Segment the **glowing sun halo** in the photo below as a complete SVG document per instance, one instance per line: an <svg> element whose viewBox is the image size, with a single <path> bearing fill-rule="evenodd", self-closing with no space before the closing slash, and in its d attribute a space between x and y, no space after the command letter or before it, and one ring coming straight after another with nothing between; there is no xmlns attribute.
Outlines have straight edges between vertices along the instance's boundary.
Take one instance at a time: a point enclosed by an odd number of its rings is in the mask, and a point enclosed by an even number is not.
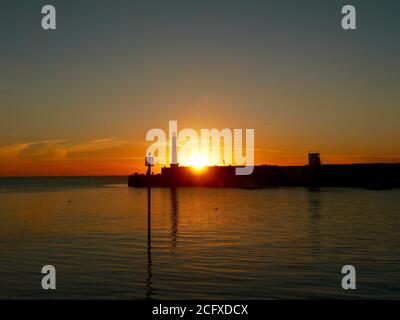
<svg viewBox="0 0 400 320"><path fill-rule="evenodd" d="M198 154L194 154L189 157L186 162L186 165L198 170L202 169L207 166L208 166L208 161L206 156L204 155Z"/></svg>

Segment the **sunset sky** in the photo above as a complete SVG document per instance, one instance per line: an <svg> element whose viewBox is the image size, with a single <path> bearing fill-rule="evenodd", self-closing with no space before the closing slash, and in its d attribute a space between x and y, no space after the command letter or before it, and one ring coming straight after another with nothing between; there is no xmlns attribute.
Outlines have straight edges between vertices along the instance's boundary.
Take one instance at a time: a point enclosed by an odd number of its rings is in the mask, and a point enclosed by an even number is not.
<svg viewBox="0 0 400 320"><path fill-rule="evenodd" d="M180 129L188 127L198 130L202 128L255 128L255 159L257 164L263 163L285 165L306 163L308 150L320 151L323 163L386 162L400 162L400 36L400 1L257 1L249 0L209 1L205 0L157 1L43 1L1 0L0 9L0 176L57 175L120 175L145 170L143 160L148 143L144 140L148 130L154 128L168 129L168 120L177 120ZM357 8L357 31L344 31L341 27L341 7L349 2ZM41 30L41 6L52 3L57 9L57 31Z"/></svg>

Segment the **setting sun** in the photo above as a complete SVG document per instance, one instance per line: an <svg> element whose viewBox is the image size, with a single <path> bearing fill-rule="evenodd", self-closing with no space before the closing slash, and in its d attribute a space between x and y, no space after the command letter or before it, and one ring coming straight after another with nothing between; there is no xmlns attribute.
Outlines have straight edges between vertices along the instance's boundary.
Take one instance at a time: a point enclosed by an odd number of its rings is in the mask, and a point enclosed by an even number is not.
<svg viewBox="0 0 400 320"><path fill-rule="evenodd" d="M195 154L193 155L192 155L186 160L184 164L187 166L193 167L194 168L198 170L202 169L207 166L210 165L206 156L201 154Z"/></svg>

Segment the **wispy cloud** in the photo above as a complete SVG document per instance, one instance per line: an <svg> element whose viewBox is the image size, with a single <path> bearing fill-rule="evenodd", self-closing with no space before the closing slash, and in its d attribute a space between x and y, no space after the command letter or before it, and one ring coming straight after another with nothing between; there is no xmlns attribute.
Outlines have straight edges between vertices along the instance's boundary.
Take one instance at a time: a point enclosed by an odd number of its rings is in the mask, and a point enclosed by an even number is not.
<svg viewBox="0 0 400 320"><path fill-rule="evenodd" d="M105 139L100 139L82 143L73 145L66 147L67 152L71 153L84 152L93 152L95 151L108 149L123 145L128 143L126 141L120 140L113 138L103 138Z"/></svg>
<svg viewBox="0 0 400 320"><path fill-rule="evenodd" d="M39 141L23 143L16 144L0 147L0 156L11 158L29 158L48 157L61 156L60 151L63 149L57 146L64 142L63 140L42 140L44 141Z"/></svg>
<svg viewBox="0 0 400 320"><path fill-rule="evenodd" d="M42 140L16 144L0 147L0 157L24 159L47 159L51 160L64 159L75 155L84 154L88 154L106 150L126 145L128 145L128 142L113 138L104 138L85 142L75 143L64 140Z"/></svg>

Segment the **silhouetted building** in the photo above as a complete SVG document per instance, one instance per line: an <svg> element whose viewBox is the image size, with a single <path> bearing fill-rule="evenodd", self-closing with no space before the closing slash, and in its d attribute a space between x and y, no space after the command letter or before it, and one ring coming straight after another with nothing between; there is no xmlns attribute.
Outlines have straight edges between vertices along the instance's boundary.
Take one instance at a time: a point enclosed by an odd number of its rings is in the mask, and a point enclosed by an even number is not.
<svg viewBox="0 0 400 320"><path fill-rule="evenodd" d="M308 162L309 166L314 166L312 167L319 166L321 164L320 157L320 153L314 152L308 154Z"/></svg>

